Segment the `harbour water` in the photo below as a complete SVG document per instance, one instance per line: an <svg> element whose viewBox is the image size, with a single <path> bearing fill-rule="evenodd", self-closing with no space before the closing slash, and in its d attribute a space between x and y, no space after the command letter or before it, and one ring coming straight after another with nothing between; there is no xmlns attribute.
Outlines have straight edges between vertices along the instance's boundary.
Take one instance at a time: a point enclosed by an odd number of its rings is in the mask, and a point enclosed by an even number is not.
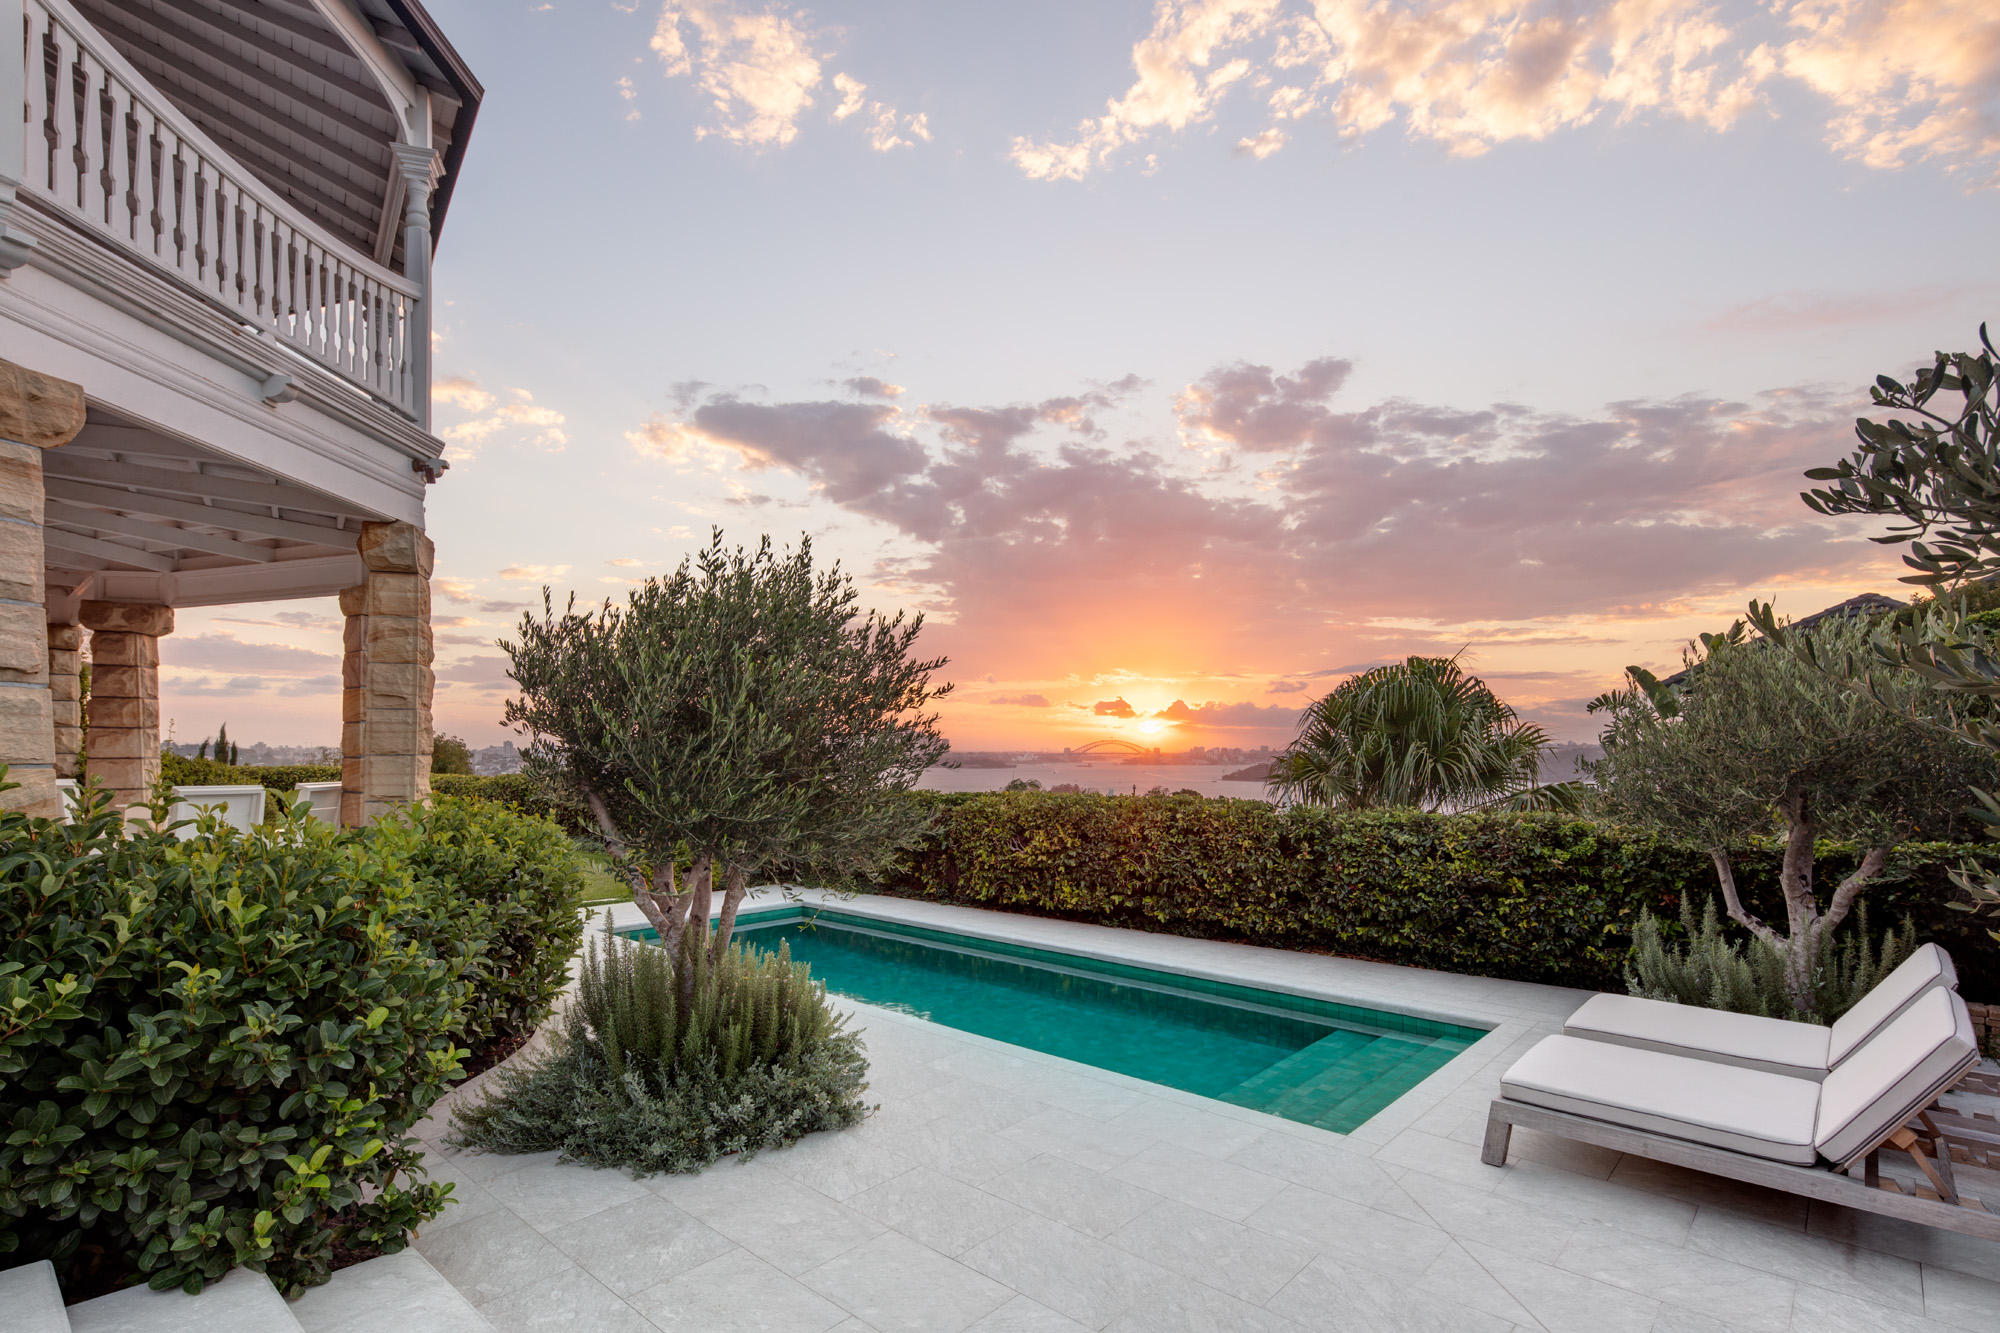
<svg viewBox="0 0 2000 1333"><path fill-rule="evenodd" d="M925 773L918 786L926 789L959 792L1003 790L1011 780L1024 779L1039 781L1045 790L1064 784L1073 784L1089 791L1124 795L1143 794L1158 785L1174 792L1192 790L1205 795L1267 800L1262 781L1223 781L1224 774L1241 770L1246 765L1129 764L1110 759L1069 763L1022 763L1012 768L931 768Z"/></svg>

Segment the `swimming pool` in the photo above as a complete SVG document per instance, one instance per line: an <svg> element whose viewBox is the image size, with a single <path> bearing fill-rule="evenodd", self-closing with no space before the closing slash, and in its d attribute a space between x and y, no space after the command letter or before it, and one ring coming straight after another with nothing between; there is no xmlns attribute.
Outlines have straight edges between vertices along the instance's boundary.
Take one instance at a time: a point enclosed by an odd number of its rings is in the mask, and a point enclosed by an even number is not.
<svg viewBox="0 0 2000 1333"><path fill-rule="evenodd" d="M840 911L795 907L744 915L735 938L774 951L782 940L832 992L940 1024L1341 1133L1353 1130L1485 1034L1480 1029L890 922Z"/></svg>

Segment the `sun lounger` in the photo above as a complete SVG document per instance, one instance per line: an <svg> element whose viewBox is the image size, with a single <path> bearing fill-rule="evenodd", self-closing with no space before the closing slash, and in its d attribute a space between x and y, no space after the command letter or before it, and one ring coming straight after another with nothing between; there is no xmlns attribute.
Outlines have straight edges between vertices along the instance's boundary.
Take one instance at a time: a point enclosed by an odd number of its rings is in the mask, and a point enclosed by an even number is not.
<svg viewBox="0 0 2000 1333"><path fill-rule="evenodd" d="M1592 997L1565 1022L1564 1035L1817 1081L1822 1079L1925 994L1935 989L1956 990L1957 976L1948 954L1936 944L1925 944L1873 988L1855 1007L1830 1027L1752 1016L1609 993Z"/></svg>
<svg viewBox="0 0 2000 1333"><path fill-rule="evenodd" d="M1505 1166L1512 1128L1519 1126L1788 1192L2000 1240L2000 1215L1958 1191L1951 1172L1951 1142L2000 1146L2000 1125L1936 1109L1937 1098L1971 1075L1980 1058L1969 1015L1956 992L1931 986L1818 1082L1727 1064L1564 1035L1547 1037L1509 1068L1490 1110L1482 1161ZM1908 1153L1929 1184L1908 1195L1880 1175L1880 1152L1886 1147Z"/></svg>

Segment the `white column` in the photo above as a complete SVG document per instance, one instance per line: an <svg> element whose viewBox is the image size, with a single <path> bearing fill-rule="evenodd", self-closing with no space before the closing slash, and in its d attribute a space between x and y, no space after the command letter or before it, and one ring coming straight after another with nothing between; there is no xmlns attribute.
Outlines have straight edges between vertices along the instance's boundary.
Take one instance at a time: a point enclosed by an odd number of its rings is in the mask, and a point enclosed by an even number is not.
<svg viewBox="0 0 2000 1333"><path fill-rule="evenodd" d="M413 314L408 344L413 393L419 424L430 428L432 295L431 266L433 244L429 208L432 191L443 167L435 149L398 143L393 149L404 184L404 275L422 291Z"/></svg>

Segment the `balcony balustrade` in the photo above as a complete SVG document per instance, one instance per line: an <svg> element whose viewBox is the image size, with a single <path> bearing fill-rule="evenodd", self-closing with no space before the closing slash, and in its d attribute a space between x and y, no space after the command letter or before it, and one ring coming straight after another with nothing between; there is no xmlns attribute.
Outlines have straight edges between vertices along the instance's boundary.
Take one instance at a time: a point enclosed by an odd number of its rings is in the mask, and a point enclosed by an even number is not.
<svg viewBox="0 0 2000 1333"><path fill-rule="evenodd" d="M33 203L203 296L243 323L427 425L429 399L426 286L389 270L340 241L244 168L171 103L65 0L25 0L25 157L21 191Z"/></svg>

